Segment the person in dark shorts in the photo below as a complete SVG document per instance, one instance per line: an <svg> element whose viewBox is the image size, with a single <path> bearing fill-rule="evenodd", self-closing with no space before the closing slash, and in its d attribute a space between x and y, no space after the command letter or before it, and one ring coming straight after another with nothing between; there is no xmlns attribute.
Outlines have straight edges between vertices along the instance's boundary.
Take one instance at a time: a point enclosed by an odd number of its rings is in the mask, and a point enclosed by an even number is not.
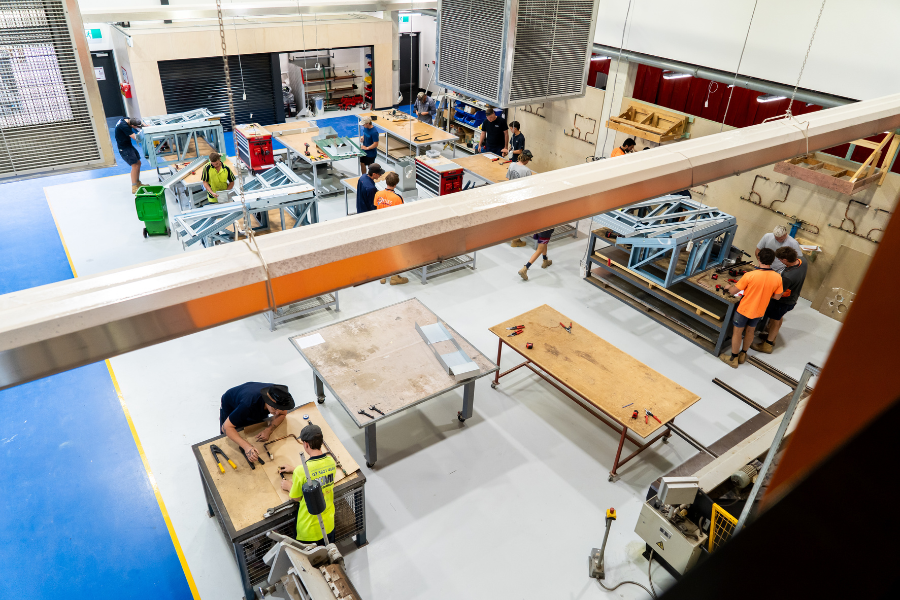
<svg viewBox="0 0 900 600"><path fill-rule="evenodd" d="M541 268L547 268L551 266L552 262L547 255L548 244L555 229L549 229L533 235L533 237L537 242L537 249L530 259L523 268L518 271L523 280L528 280L528 270L537 260L539 256L543 255L543 260Z"/></svg>
<svg viewBox="0 0 900 600"><path fill-rule="evenodd" d="M781 298L773 299L769 302L764 316L769 319L769 326L766 338L753 343L751 349L764 353L772 353L775 340L782 325L784 316L795 307L804 283L807 272L808 264L797 253L795 249L789 246L784 246L775 251L776 260L780 260L784 267L781 272L783 292Z"/></svg>
<svg viewBox="0 0 900 600"><path fill-rule="evenodd" d="M118 149L120 155L125 162L131 166L131 171L132 193L134 194L142 184L139 180L141 163L140 152L132 145L131 140L137 140L137 130L144 126L139 118L130 117L126 117L119 120L115 126L114 131L114 136Z"/></svg>
<svg viewBox="0 0 900 600"><path fill-rule="evenodd" d="M379 132L376 130L370 117L364 117L359 121L362 128L362 135L360 139L360 149L364 151L365 155L360 157L361 171L364 175L368 166L374 164L377 158L377 149L379 141Z"/></svg>

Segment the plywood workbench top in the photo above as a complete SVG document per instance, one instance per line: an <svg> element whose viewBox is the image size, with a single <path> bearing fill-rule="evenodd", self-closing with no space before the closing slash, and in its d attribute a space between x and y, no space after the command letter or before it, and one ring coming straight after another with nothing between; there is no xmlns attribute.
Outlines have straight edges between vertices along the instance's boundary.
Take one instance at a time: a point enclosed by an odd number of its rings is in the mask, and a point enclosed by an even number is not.
<svg viewBox="0 0 900 600"><path fill-rule="evenodd" d="M378 118L372 122L377 128L387 131L393 136L408 142L419 144L439 143L452 141L456 141L458 137L433 126L411 117L401 121L391 116L390 111L373 111L355 115L359 118L374 116ZM415 141L415 137L425 137L429 138Z"/></svg>
<svg viewBox="0 0 900 600"><path fill-rule="evenodd" d="M299 455L303 448L293 437L271 444L268 448L275 458L270 460L262 442L255 441L256 436L266 425L258 424L246 428L239 432L242 438L250 442L257 449L266 465L256 464L256 468L252 470L239 446L224 436L208 442L198 447L201 458L211 476L211 481L221 497L235 530L240 530L262 521L265 511L288 500L289 494L282 490L278 466L288 464L295 467L302 465ZM302 428L310 421L321 427L325 441L346 471L346 476L338 468L335 483L341 482L345 477L354 477L359 470L359 466L328 425L313 401L293 410L279 427L275 429L269 439L274 440L293 434L299 437ZM216 444L237 466L236 470L224 462L225 473L220 472L209 448L212 444Z"/></svg>
<svg viewBox="0 0 900 600"><path fill-rule="evenodd" d="M699 396L672 381L547 305L543 305L490 328L491 332L537 366L577 392L581 396L638 435L645 438L699 400ZM511 332L506 328L525 324L524 334L508 337ZM650 409L660 420L662 424L651 418L645 423L644 409ZM560 326L561 322L568 326L572 322L572 334ZM631 419L633 410L638 410L639 418ZM535 345L530 351L525 347L530 341Z"/></svg>

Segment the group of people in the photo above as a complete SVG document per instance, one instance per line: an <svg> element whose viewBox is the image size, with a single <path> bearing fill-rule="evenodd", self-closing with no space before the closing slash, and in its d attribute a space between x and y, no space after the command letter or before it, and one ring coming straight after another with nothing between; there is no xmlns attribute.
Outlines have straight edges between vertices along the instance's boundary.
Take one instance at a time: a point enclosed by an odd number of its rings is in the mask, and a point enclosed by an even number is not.
<svg viewBox="0 0 900 600"><path fill-rule="evenodd" d="M743 291L734 319L730 353L725 351L719 358L734 369L745 362L748 349L764 353L772 352L785 315L795 307L806 277L808 264L802 257L802 248L782 225L762 237L756 248L756 257L759 263L759 268L744 274L728 291L733 295ZM756 328L765 318L767 327L759 330L760 340L754 341Z"/></svg>

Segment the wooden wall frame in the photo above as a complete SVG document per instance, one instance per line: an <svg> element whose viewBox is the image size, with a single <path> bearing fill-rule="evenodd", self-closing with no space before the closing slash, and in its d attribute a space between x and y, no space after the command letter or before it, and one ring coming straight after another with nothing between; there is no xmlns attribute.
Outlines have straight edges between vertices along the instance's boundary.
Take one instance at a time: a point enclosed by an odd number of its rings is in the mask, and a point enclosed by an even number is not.
<svg viewBox="0 0 900 600"><path fill-rule="evenodd" d="M606 124L607 128L622 132L643 139L658 143L666 142L682 138L690 138L689 125L694 122L694 117L668 111L652 105L648 105L631 100L626 110L617 117L610 117Z"/></svg>

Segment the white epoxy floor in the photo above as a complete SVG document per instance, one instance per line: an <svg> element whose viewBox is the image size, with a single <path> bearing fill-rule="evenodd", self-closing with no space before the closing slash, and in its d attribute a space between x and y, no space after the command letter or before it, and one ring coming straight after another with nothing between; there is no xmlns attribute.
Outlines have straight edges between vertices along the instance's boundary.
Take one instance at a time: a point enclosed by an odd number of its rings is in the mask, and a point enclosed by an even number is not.
<svg viewBox="0 0 900 600"><path fill-rule="evenodd" d="M602 542L605 509L613 505L619 513L607 547L607 583L629 578L647 586L647 561L640 556L644 546L633 530L648 484L696 453L680 438L645 452L623 468L618 483L607 481L618 440L615 433L524 369L504 378L496 391L485 377L476 383L475 416L462 425L455 419L462 402L461 388L379 424L379 460L375 470L365 468L369 544L364 548L347 547L346 562L356 586L367 600L648 597L640 588L626 585L609 594L587 576L587 555ZM404 286L369 284L341 292L341 313L319 312L271 331L261 315L111 359L113 367L201 597L238 600L242 594L234 558L215 520L206 517L205 502L190 445L217 435L219 398L228 387L250 380L287 383L299 404L314 400L311 372L290 344L287 337L416 296L486 354L493 357L498 343L487 327L545 302L703 398L679 418L681 427L708 445L754 414L753 410L711 383L717 376L766 406L786 394L788 388L748 364L736 370L582 280L578 270L587 239L583 236L550 245L551 268L531 268L531 281L523 282L516 273L532 250L501 245L479 252L477 271L463 270L436 277L425 286L413 278ZM142 238L125 175L45 189L79 277L183 252L175 238ZM822 364L840 326L802 301L786 320L778 349L765 360L796 378L807 361ZM320 409L358 463L363 464L364 437L336 401L329 399ZM343 195L322 202L323 218L338 218L344 214ZM652 568L657 589L669 587L674 581L660 566ZM504 369L514 364L511 352L504 352Z"/></svg>

